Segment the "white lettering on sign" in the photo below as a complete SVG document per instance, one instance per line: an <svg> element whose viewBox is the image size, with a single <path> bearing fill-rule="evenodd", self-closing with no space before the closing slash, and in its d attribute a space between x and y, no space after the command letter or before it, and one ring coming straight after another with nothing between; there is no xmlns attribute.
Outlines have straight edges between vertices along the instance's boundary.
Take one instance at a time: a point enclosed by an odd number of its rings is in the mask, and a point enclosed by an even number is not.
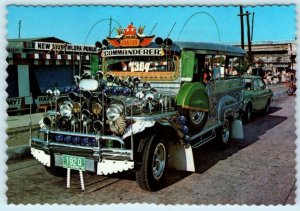
<svg viewBox="0 0 300 211"><path fill-rule="evenodd" d="M47 96L38 96L37 100L39 103L44 102L49 102L49 97Z"/></svg>
<svg viewBox="0 0 300 211"><path fill-rule="evenodd" d="M9 99L8 102L9 105L17 105L21 104L21 100L19 99Z"/></svg>
<svg viewBox="0 0 300 211"><path fill-rule="evenodd" d="M72 45L65 43L54 43L48 42L35 42L35 49L38 50L50 50L59 51L63 50L71 52L82 52L97 53L98 51L96 47L92 46L88 46Z"/></svg>
<svg viewBox="0 0 300 211"><path fill-rule="evenodd" d="M163 49L155 48L140 48L136 49L132 48L127 48L129 49L117 49L103 50L102 53L102 57L111 57L130 56L163 56L164 54L164 53Z"/></svg>
<svg viewBox="0 0 300 211"><path fill-rule="evenodd" d="M130 68L128 69L132 71L130 72L147 72L149 71L150 63L151 62L145 62L142 61L138 62L129 62L128 67Z"/></svg>

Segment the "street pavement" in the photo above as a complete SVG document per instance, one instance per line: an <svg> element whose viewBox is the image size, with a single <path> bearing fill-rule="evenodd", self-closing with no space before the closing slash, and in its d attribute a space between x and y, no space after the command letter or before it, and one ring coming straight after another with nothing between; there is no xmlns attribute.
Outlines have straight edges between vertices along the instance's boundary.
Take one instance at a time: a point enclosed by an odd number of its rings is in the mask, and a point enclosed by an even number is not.
<svg viewBox="0 0 300 211"><path fill-rule="evenodd" d="M193 150L196 172L175 171L173 170L167 171L166 178L167 183L164 188L154 193L145 191L138 187L134 173L129 171L111 175L95 175L88 172L83 173L86 190L82 191L78 172L74 171L71 177L71 188L66 187L67 178L56 177L48 173L42 164L32 158L26 159L16 162L7 163L7 175L8 179L6 183L8 189L6 193L8 204L42 204L47 203L83 205L122 203L149 203L169 205L181 204L196 205L236 204L241 205L294 205L296 196L295 142L296 138L295 129L295 96L285 96L273 100L269 115L254 114L252 120L244 126L244 140L232 139L227 148L222 150L216 147L216 142L211 142L199 148Z"/></svg>
<svg viewBox="0 0 300 211"><path fill-rule="evenodd" d="M30 155L29 144L28 146L30 135L30 129L36 132L39 128L39 122L45 113L34 113L32 114L21 115L13 116L9 116L6 122L7 124L7 129L6 131L9 137L8 142L7 140L8 150L7 148L8 161L12 161L16 159L24 158L24 156ZM273 84L268 86L273 92L273 99L279 98L286 95L287 88L286 84ZM16 141L16 139L21 139L21 141Z"/></svg>

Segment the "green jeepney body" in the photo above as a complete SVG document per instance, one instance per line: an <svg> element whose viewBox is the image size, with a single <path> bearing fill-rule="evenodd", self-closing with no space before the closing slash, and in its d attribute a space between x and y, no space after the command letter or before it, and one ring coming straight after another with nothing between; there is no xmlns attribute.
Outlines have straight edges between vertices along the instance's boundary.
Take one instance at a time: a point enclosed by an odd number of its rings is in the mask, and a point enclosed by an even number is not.
<svg viewBox="0 0 300 211"><path fill-rule="evenodd" d="M216 78L212 77L208 83L203 83L203 70L204 65L201 66L199 57L209 55L220 55L230 57L242 58L245 54L243 50L237 47L207 43L182 43L181 60L181 86L176 97L176 105L181 108L190 109L196 111L208 112L212 110L210 101L220 99L220 96L229 95L239 99L241 96L241 92L243 84L242 79L237 76L225 76Z"/></svg>

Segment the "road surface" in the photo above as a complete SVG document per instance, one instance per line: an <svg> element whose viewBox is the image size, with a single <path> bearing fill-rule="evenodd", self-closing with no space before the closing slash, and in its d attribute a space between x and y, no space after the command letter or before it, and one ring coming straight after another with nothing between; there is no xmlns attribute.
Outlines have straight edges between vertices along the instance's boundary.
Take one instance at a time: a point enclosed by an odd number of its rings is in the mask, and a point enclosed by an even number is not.
<svg viewBox="0 0 300 211"><path fill-rule="evenodd" d="M267 115L258 114L254 115L252 121L244 126L244 140L232 140L229 147L222 151L216 148L214 143L209 143L198 149L194 150L195 163L197 172L193 173L174 171L169 171L167 176L168 180L168 187L153 193L141 190L135 180L134 173L130 172L108 176L98 176L85 173L84 176L86 191L80 189L79 175L76 173L71 176L71 189L66 189L66 179L52 176L48 174L42 165L32 158L8 164L8 179L7 183L8 189L7 195L9 204L34 204L38 203L80 204L140 203L173 204L234 204L261 205L294 204L295 194L295 140L295 97L284 96L272 102L271 113Z"/></svg>

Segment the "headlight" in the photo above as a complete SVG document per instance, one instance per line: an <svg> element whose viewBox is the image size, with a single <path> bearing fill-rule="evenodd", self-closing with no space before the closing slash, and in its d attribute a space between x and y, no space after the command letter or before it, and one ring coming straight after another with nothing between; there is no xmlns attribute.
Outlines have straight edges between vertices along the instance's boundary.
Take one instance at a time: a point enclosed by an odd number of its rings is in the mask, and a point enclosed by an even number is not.
<svg viewBox="0 0 300 211"><path fill-rule="evenodd" d="M98 132L102 131L103 127L103 123L101 121L97 120L93 123L93 127L96 132Z"/></svg>
<svg viewBox="0 0 300 211"><path fill-rule="evenodd" d="M81 104L77 102L75 102L71 105L73 105L73 112L76 113L80 113L81 109Z"/></svg>
<svg viewBox="0 0 300 211"><path fill-rule="evenodd" d="M101 107L100 103L94 103L92 106L92 112L96 115L100 114L102 110L102 105Z"/></svg>
<svg viewBox="0 0 300 211"><path fill-rule="evenodd" d="M68 101L64 101L60 106L60 112L61 116L68 117L70 117L72 113L72 109L73 107L72 103Z"/></svg>
<svg viewBox="0 0 300 211"><path fill-rule="evenodd" d="M108 120L113 121L117 120L123 112L123 108L125 108L121 105L119 104L111 104L106 111L106 115L108 119Z"/></svg>
<svg viewBox="0 0 300 211"><path fill-rule="evenodd" d="M60 95L60 91L57 89L56 88L53 92L53 95L56 96Z"/></svg>

